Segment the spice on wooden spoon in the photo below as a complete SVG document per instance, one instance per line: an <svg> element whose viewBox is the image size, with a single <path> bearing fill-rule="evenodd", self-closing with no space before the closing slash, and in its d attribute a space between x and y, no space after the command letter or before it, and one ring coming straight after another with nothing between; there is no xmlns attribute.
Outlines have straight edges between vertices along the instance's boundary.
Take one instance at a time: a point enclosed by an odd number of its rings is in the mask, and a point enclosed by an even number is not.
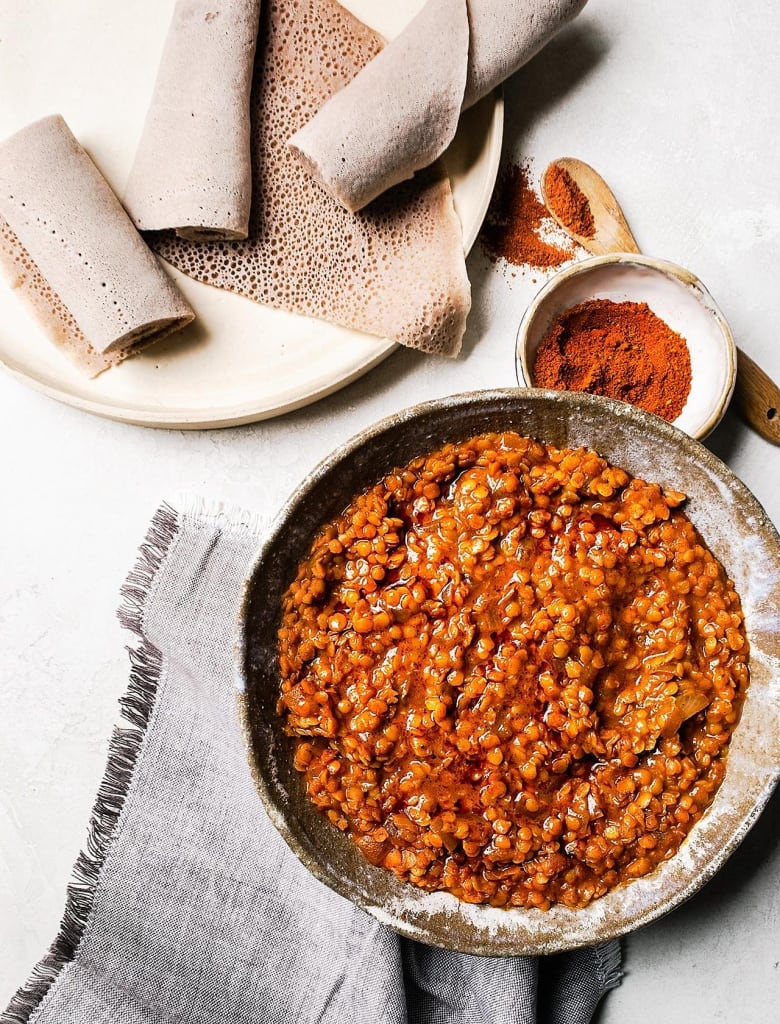
<svg viewBox="0 0 780 1024"><path fill-rule="evenodd" d="M602 177L589 164L574 158L562 158L551 162L542 178L541 187L543 198L552 217L572 239L594 255L604 255L617 252L639 254L641 250L633 236L617 199ZM734 398L735 406L743 418L764 438L775 444L780 444L780 389L750 357L738 349L738 369ZM594 229L590 235L582 230L589 223L582 213L583 201L589 206ZM573 187L569 200L560 200L569 181Z"/></svg>
<svg viewBox="0 0 780 1024"><path fill-rule="evenodd" d="M556 219L559 224L564 224L567 232L590 240L594 238L596 227L589 201L565 167L552 162L546 170L542 183L542 189L548 212L554 210Z"/></svg>

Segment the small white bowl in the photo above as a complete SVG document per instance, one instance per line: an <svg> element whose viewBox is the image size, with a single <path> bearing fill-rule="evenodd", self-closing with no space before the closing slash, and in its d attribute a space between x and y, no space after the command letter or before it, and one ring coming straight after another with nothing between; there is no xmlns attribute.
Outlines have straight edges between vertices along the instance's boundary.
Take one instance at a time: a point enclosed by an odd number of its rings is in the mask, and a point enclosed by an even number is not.
<svg viewBox="0 0 780 1024"><path fill-rule="evenodd" d="M736 377L736 348L728 324L704 285L690 271L670 262L633 254L611 254L587 259L564 269L546 284L528 307L519 327L516 349L518 383L533 388L532 369L536 351L556 316L564 310L593 298L606 298L615 301L646 302L654 313L686 339L691 359L691 389L686 403L674 425L699 441L712 431L724 415L733 391Z"/></svg>

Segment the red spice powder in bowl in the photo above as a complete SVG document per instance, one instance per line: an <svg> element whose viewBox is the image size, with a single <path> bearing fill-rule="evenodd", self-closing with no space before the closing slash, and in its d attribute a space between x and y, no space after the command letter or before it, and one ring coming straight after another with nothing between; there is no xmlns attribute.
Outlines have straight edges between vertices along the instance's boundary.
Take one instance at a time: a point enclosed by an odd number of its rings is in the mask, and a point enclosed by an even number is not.
<svg viewBox="0 0 780 1024"><path fill-rule="evenodd" d="M535 353L532 371L534 384L545 389L585 391L628 402L673 422L680 416L690 393L691 377L691 359L685 338L673 330L644 303L595 298L558 313Z"/></svg>
<svg viewBox="0 0 780 1024"><path fill-rule="evenodd" d="M614 254L587 259L560 272L542 288L525 313L517 336L516 359L518 382L526 386L581 391L625 401L665 418L697 440L707 436L722 418L733 391L736 374L736 350L729 326L707 290L693 274L672 263L638 255Z"/></svg>

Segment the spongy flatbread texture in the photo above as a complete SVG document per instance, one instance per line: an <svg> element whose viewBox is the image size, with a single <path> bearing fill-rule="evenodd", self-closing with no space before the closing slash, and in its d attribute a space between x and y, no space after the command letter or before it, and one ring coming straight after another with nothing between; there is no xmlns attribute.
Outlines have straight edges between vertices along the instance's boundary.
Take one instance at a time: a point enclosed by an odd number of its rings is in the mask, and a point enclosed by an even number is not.
<svg viewBox="0 0 780 1024"><path fill-rule="evenodd" d="M288 138L336 91L344 86L382 47L379 37L333 0L266 0L263 6L252 96L253 114L252 140L254 193L249 239L235 242L191 243L167 233L151 240L157 251L182 271L199 280L242 294L260 303L320 318L429 352L453 355L459 350L470 305L470 287L466 273L461 228L454 209L449 183L439 167L397 188L359 215L349 214L306 174L287 146Z"/></svg>
<svg viewBox="0 0 780 1024"><path fill-rule="evenodd" d="M289 142L304 167L334 197L348 209L359 210L377 196L440 156L454 136L460 111L476 103L532 57L585 6L586 0L429 0L414 20L340 93L334 96Z"/></svg>
<svg viewBox="0 0 780 1024"><path fill-rule="evenodd" d="M191 322L194 313L132 224L110 187L58 114L30 124L0 144L0 271L27 302L53 341L90 376L96 374Z"/></svg>
<svg viewBox="0 0 780 1024"><path fill-rule="evenodd" d="M124 197L125 205L139 230L176 229L184 238L246 238L251 202L251 171L249 125L249 101L261 0L178 0L167 36L152 99Z"/></svg>

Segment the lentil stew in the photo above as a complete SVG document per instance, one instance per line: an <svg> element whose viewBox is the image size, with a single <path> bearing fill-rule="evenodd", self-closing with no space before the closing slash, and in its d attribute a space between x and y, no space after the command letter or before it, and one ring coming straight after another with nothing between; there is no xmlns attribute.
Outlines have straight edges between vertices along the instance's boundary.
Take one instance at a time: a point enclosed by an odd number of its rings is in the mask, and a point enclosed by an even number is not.
<svg viewBox="0 0 780 1024"><path fill-rule="evenodd" d="M278 709L296 738L295 765L316 808L354 840L369 861L426 890L448 890L466 902L547 909L555 902L576 909L672 857L724 778L727 747L748 684L748 650L739 598L722 568L681 510L685 495L634 478L587 449L554 448L512 433L481 435L416 459L359 495L344 513L322 528L284 597L278 651L282 683Z"/></svg>

